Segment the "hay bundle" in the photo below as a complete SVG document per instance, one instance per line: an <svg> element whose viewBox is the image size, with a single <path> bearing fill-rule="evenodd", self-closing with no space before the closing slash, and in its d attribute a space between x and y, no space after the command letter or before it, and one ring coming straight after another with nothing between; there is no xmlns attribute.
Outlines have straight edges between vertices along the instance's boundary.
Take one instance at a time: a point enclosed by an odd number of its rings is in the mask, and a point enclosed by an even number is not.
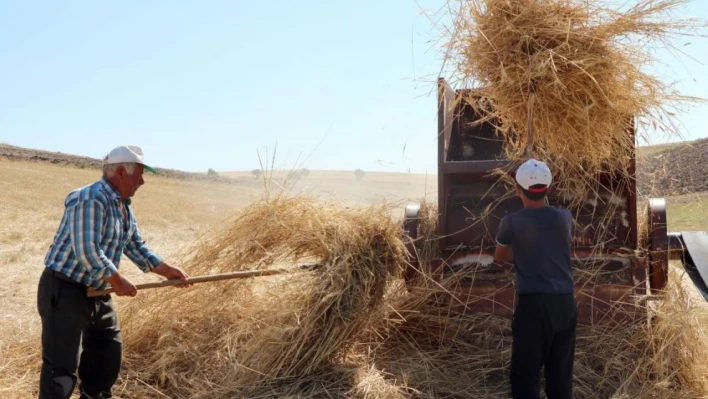
<svg viewBox="0 0 708 399"><path fill-rule="evenodd" d="M246 268L265 268L305 261L322 264L319 269L253 280L249 282L235 281L205 285L190 290L153 292L131 303L124 320L128 370L136 376L127 380L144 381L171 396L199 397L207 391L210 398L238 395L254 396L279 387L281 395L289 389L311 392L304 381L313 380L312 375L323 372L321 378L333 384L353 372L333 373L332 363L338 360L340 365L345 363L343 357L359 333L369 325L371 317L382 317L383 296L390 276L398 273L405 259L400 227L393 222L385 206L356 209L338 208L306 197L278 198L252 204L223 231L199 246L187 266L191 274L222 272Z"/></svg>
<svg viewBox="0 0 708 399"><path fill-rule="evenodd" d="M597 191L597 174L604 170L629 177L635 140L630 133L635 123L674 135L680 134L672 121L671 107L693 99L681 95L657 78L643 70L652 60L649 50L655 42L668 45L673 36L689 34L700 25L689 20L671 18L670 12L688 0L639 0L635 6L623 11L615 10L598 0L472 0L462 1L452 27L446 53L453 70L451 81L472 89L464 99L486 120L496 124L505 140L507 156L513 161L526 157L528 111L532 113L534 155L549 162L556 176L556 189L570 197L587 198L589 193Z"/></svg>

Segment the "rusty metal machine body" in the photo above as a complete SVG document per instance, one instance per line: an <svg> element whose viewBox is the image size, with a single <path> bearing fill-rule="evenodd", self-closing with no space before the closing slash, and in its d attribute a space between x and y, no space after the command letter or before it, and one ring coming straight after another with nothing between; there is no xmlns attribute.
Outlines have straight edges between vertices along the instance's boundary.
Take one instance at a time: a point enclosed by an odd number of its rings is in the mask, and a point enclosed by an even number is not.
<svg viewBox="0 0 708 399"><path fill-rule="evenodd" d="M450 294L448 305L462 312L479 312L512 317L516 297L513 276L513 264L494 262L495 239L501 219L506 215L522 208L522 201L509 193L509 186L504 186L492 171L510 166L510 161L504 158L503 143L490 122L472 123L479 119L471 106L460 98L471 93L452 90L443 78L438 83L438 204L437 237L440 257L432 261L430 275L438 279L451 275L465 275ZM572 254L580 324L593 324L607 319L632 318L637 311L636 300L660 293L667 283L669 257L680 260L707 301L708 291L703 279L708 279L708 234L704 232L667 233L665 201L659 198L650 200L643 208L647 211L646 231L640 233L636 185L634 181L605 174L598 177L599 195L571 209L575 220ZM404 229L412 239L418 238L419 209L417 205L410 205L405 210ZM547 198L550 205L567 207L570 199L558 197L551 189ZM412 284L420 274L416 260L406 274L407 283ZM624 307L622 312L614 311Z"/></svg>

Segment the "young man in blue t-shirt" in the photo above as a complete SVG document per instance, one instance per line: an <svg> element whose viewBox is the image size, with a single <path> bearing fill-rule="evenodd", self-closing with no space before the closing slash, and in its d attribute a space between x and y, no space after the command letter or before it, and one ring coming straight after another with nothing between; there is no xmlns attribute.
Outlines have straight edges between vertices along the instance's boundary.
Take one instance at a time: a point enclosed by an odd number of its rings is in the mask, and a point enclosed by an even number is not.
<svg viewBox="0 0 708 399"><path fill-rule="evenodd" d="M570 211L546 205L546 194L552 180L551 171L545 163L530 158L516 170L516 192L523 202L524 208L503 218L498 232L495 258L497 262L514 262L518 300L512 323L513 340L510 379L513 398L539 398L540 372L545 365L546 394L549 399L572 398L572 375L575 347L575 336L577 321L577 308L574 296L574 286L571 263L572 217Z"/></svg>

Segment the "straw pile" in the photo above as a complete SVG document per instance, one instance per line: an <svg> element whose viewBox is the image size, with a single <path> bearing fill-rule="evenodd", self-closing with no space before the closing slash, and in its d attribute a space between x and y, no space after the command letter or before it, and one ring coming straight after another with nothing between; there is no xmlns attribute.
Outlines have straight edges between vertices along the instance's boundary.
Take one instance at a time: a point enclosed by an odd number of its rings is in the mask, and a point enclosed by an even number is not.
<svg viewBox="0 0 708 399"><path fill-rule="evenodd" d="M527 127L530 109L533 120L533 155L549 162L556 176L554 185L561 195L577 198L587 198L598 189L597 175L604 170L630 178L635 141L631 133L632 126L662 131L669 135L680 135L672 117L682 104L696 100L682 95L643 69L654 60L648 50L662 45L670 46L672 38L693 34L700 24L691 20L674 18L670 12L689 0L642 0L625 10L614 10L605 1L589 0L462 0L448 31L446 57L452 69L450 81L470 90L464 99L486 120L496 124L505 142L506 155L512 160L526 159ZM531 92L535 97L529 107ZM647 138L641 128L638 134Z"/></svg>
<svg viewBox="0 0 708 399"><path fill-rule="evenodd" d="M294 272L284 276L260 277L254 280L211 283L193 289L146 292L126 307L123 325L125 343L128 350L126 365L128 380L139 393L135 396L148 395L155 389L171 397L254 397L278 390L278 396L292 390L308 396L322 389L322 383L307 383L314 376L335 385L360 373L357 367L347 370L345 356L358 334L368 326L372 317L380 319L384 316L384 294L389 280L401 270L405 257L400 228L392 220L385 206L356 209L340 208L305 197L290 198L278 197L254 203L224 229L198 246L187 267L191 274L210 274L245 269L280 267L304 262L321 264L317 270ZM153 388L141 387L140 380Z"/></svg>

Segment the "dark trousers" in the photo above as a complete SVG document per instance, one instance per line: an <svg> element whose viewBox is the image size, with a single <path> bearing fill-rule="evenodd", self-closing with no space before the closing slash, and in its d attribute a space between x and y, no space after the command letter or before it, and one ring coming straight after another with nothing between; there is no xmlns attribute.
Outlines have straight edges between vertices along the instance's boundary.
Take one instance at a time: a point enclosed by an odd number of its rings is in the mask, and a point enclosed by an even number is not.
<svg viewBox="0 0 708 399"><path fill-rule="evenodd" d="M38 309L42 323L42 365L40 377L39 399L68 399L74 390L77 382L77 369L80 382L79 388L82 399L97 398L112 398L111 390L120 372L122 345L117 317L110 295L92 298L87 297L85 286L72 281L56 272L46 269L41 276L38 289Z"/></svg>
<svg viewBox="0 0 708 399"><path fill-rule="evenodd" d="M546 386L545 391L548 399L572 399L572 384L575 347L575 337L577 322L577 307L573 294L535 294L533 295L520 295L513 318L512 327L513 340L511 370L510 377L512 397L516 399L539 398L541 367L545 367Z"/></svg>

